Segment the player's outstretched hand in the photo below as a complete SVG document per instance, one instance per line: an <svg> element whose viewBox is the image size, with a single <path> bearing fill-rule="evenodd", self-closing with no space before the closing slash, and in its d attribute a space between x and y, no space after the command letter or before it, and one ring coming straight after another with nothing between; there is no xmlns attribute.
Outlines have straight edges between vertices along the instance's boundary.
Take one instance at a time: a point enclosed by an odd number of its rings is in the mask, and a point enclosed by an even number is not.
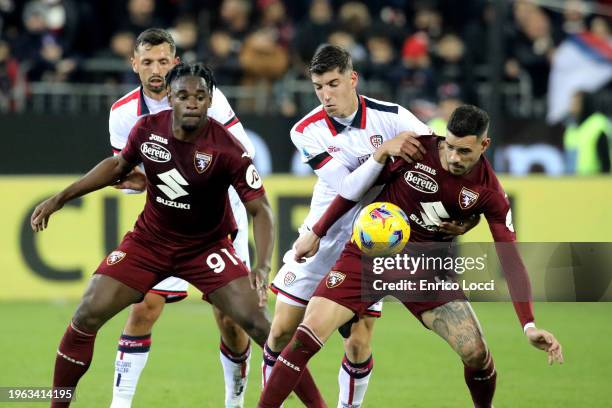
<svg viewBox="0 0 612 408"><path fill-rule="evenodd" d="M117 189L127 189L137 191L144 191L146 188L146 176L137 166L127 175L118 182L113 187Z"/></svg>
<svg viewBox="0 0 612 408"><path fill-rule="evenodd" d="M444 237L446 239L465 234L467 232L475 227L480 221L480 215L476 215L466 219L462 221L453 220L449 222L444 222L440 223L439 227L439 231L446 234Z"/></svg>
<svg viewBox="0 0 612 408"><path fill-rule="evenodd" d="M44 230L48 225L49 217L55 212L62 208L62 205L57 198L57 196L54 196L40 203L35 209L31 216L31 226L34 232L38 232Z"/></svg>
<svg viewBox="0 0 612 408"><path fill-rule="evenodd" d="M250 271L249 278L252 289L256 290L259 298L259 306L263 307L267 305L268 288L268 282L269 268L255 267Z"/></svg>
<svg viewBox="0 0 612 408"><path fill-rule="evenodd" d="M418 135L414 132L410 131L405 131L400 133L392 139L388 140L381 145L381 148L386 155L393 156L399 156L409 163L416 162L422 160L426 151L418 139Z"/></svg>
<svg viewBox="0 0 612 408"><path fill-rule="evenodd" d="M526 334L530 343L537 348L546 351L548 355L548 364L551 365L555 362L562 364L564 362L561 345L552 333L542 329L532 327L527 329Z"/></svg>
<svg viewBox="0 0 612 408"><path fill-rule="evenodd" d="M312 231L308 231L301 234L294 244L293 247L294 254L294 258L298 263L302 263L307 260L304 258L309 258L313 256L317 253L319 248L320 238Z"/></svg>

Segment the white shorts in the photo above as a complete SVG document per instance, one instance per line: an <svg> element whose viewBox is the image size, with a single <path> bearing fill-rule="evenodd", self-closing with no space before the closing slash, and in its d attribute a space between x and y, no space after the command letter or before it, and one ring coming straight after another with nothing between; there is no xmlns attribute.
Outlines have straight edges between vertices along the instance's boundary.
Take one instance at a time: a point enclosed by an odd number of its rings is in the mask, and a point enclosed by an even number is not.
<svg viewBox="0 0 612 408"><path fill-rule="evenodd" d="M298 263L293 260L293 251L291 250L285 254L283 260L284 264L278 272L270 286L272 291L276 294L278 300L290 305L301 307L306 307L320 281L324 278L331 269L342 252L346 244L346 241L337 241L326 236L321 240L318 252L311 258L307 258L307 261L303 263ZM382 311L382 300L368 308L368 314L379 317Z"/></svg>
<svg viewBox="0 0 612 408"><path fill-rule="evenodd" d="M248 219L246 209L239 199L233 188L230 191L230 200L232 204L232 208L238 229L238 231L233 243L235 249L237 254L250 270L250 261L248 243ZM179 301L187 297L188 282L176 277L169 277L155 285L149 292L161 295L165 297L167 303ZM233 200L232 193L235 194L238 201Z"/></svg>

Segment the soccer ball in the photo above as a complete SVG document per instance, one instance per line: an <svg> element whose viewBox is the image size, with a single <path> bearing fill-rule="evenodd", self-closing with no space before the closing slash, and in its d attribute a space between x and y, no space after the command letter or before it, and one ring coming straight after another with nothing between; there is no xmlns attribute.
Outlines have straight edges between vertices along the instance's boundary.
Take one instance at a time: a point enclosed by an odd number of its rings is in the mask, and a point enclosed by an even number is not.
<svg viewBox="0 0 612 408"><path fill-rule="evenodd" d="M408 219L403 210L396 205L386 202L375 202L362 209L356 218L353 227L352 240L366 256L387 256L397 254L402 250L409 239L410 233L410 227Z"/></svg>

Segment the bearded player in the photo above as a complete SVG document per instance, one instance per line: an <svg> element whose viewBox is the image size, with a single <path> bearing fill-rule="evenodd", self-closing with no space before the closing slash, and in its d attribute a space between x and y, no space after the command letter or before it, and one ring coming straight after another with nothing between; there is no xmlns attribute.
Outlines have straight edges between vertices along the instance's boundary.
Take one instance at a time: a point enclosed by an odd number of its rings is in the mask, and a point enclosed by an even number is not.
<svg viewBox="0 0 612 408"><path fill-rule="evenodd" d="M376 201L389 202L398 205L413 222L410 242L444 242L449 240L439 231L438 226L443 220L451 218L462 219L481 214L485 215L495 242L501 244L496 247L520 323L529 342L535 347L547 351L549 363L564 361L561 346L552 334L535 326L528 276L514 243L516 239L509 202L491 166L483 155L491 142L487 134L489 119L485 112L474 106L462 106L455 110L448 123L446 139L433 136L423 136L419 139L428 152L417 164L400 161L389 162L377 182L386 184ZM279 407L311 357L318 352L334 330L355 317L360 318L373 302L364 302L362 295L362 254L354 243L349 242L327 278L319 284L307 308L304 320L278 359L284 363L275 367L259 402L259 408ZM475 314L462 291L456 290L445 293L422 293L423 296L433 296L434 301L403 301L404 306L428 328L444 339L459 356L464 366L464 376L475 407L491 407L495 389L497 375L492 357ZM337 219L356 204L338 195L311 232L301 235L295 246L295 257L312 256L317 250L320 240ZM421 183L419 178L425 179L429 183Z"/></svg>
<svg viewBox="0 0 612 408"><path fill-rule="evenodd" d="M300 229L300 234L309 231L338 193L350 198L358 197L368 190L383 169L386 158L391 155L410 162L421 158L425 151L415 135L431 133L430 129L406 109L396 104L377 100L357 93L358 75L354 70L349 52L339 46L323 45L317 51L311 61L309 69L315 93L321 104L297 122L291 131L291 139L305 162L311 166L317 176L317 182L313 190L309 213ZM277 365L277 357L289 341L302 321L307 305L319 283L337 260L350 234L350 222L358 208L353 208L325 237L317 254L304 263L293 262L291 250L284 258L284 263L272 283L272 291L277 294L274 316L270 335L264 349L263 375L264 383ZM362 404L373 372L374 362L370 341L376 319L381 313L382 302L369 307L363 319L343 330L345 354L340 365L338 377L339 392L337 406L341 408L359 408ZM445 227L446 233L459 235L475 224L460 225L450 222Z"/></svg>

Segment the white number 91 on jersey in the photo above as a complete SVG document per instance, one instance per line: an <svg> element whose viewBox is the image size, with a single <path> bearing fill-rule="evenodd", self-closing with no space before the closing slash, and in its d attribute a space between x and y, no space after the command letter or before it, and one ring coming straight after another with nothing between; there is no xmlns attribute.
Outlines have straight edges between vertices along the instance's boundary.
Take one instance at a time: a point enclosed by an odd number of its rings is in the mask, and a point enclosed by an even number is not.
<svg viewBox="0 0 612 408"><path fill-rule="evenodd" d="M410 225L407 217L403 210L397 206L393 204L385 202L375 202L362 209L355 220L353 228L352 240L366 256L388 256L400 253L408 241L410 236Z"/></svg>

